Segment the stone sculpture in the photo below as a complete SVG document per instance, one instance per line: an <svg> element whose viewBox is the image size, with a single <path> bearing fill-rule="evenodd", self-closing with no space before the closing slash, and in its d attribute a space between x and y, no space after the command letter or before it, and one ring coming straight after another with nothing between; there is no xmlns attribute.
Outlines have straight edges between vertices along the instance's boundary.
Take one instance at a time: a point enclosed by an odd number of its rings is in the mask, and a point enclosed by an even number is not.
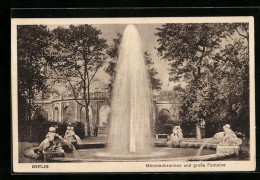
<svg viewBox="0 0 260 180"><path fill-rule="evenodd" d="M58 140L62 139L62 137L58 135L55 131L56 131L56 128L52 127L51 128L50 126L49 131L46 136L45 140L43 140L39 146L38 150L40 151L38 152L50 152L56 150L57 150L58 147L60 149L61 146L59 146L60 141Z"/></svg>
<svg viewBox="0 0 260 180"><path fill-rule="evenodd" d="M169 138L169 139L166 143L167 146L170 147L176 147L180 146L180 144L183 140L183 136L182 131L180 127L181 126L174 126L173 131L172 129L172 133Z"/></svg>
<svg viewBox="0 0 260 180"><path fill-rule="evenodd" d="M83 144L80 138L78 138L80 137L76 135L74 131L74 127L70 126L72 127L68 126L66 131L65 134L64 138L73 144L76 145L80 146L83 145Z"/></svg>
<svg viewBox="0 0 260 180"><path fill-rule="evenodd" d="M228 124L227 124L223 126L223 128L224 132L220 132L215 134L213 138L219 139L220 141L219 145L218 145L216 150L217 150L216 154L223 153L236 154L237 156L239 155L240 145L242 144L242 140L239 138L237 138L236 134L230 129L230 125Z"/></svg>
<svg viewBox="0 0 260 180"><path fill-rule="evenodd" d="M64 153L64 148L68 151L72 151L75 149L73 145L68 141L61 136L56 133L56 128L52 127L50 127L45 139L44 139L36 150L38 154L55 153Z"/></svg>
<svg viewBox="0 0 260 180"><path fill-rule="evenodd" d="M220 140L220 144L218 145L227 146L240 145L242 144L242 140L239 138L237 138L236 134L230 129L230 125L228 124L224 125L223 128L224 132L220 132L215 134L214 137L215 138Z"/></svg>

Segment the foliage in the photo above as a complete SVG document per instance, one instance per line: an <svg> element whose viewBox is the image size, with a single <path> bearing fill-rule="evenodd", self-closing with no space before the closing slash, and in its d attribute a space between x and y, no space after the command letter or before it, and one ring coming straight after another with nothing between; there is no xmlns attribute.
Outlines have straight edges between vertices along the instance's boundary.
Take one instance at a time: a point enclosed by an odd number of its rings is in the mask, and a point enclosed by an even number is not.
<svg viewBox="0 0 260 180"><path fill-rule="evenodd" d="M42 142L45 138L46 134L48 133L49 127L56 127L56 133L62 136L64 136L65 133L68 125L70 125L74 127L74 131L80 138L84 138L85 136L85 125L81 122L75 122L71 124L68 124L64 122L55 122L49 121L42 116L41 114L37 114L34 119L31 120L31 122L27 121L21 122L20 120L18 123L19 130L18 133L19 137L19 141L21 141ZM32 132L31 139L30 139L28 134L30 128L32 128Z"/></svg>
<svg viewBox="0 0 260 180"><path fill-rule="evenodd" d="M219 122L219 124L230 123L232 129L242 128L244 132L249 130L249 68L248 43L249 39L248 24L241 23L225 24L209 24L205 23L203 24L163 24L156 34L158 38L159 47L157 48L159 56L163 59L169 61L170 65L170 80L177 82L184 82L188 85L185 88L185 94L182 98L183 106L182 104L180 115L185 122L199 122L204 119L206 124L215 121Z"/></svg>
<svg viewBox="0 0 260 180"><path fill-rule="evenodd" d="M120 33L118 33L116 38L114 39L113 40L113 44L108 47L107 53L110 59L107 67L105 70L110 76L110 81L108 85L108 88L110 92L112 89L112 85L114 81L116 74L116 68L118 56L119 55L120 45L122 38L122 34ZM145 51L144 54L145 61L148 68L148 72L150 77L150 82L153 90L160 90L162 85L162 84L161 80L157 77L158 73L156 69L153 67L154 63L151 57L150 58L151 54L147 51Z"/></svg>
<svg viewBox="0 0 260 180"><path fill-rule="evenodd" d="M221 40L221 36L223 29L222 24L163 24L161 28L157 28L158 32L155 34L159 37L158 39L159 47L157 48L158 54L161 58L170 62L171 69L170 73L171 77L170 80L175 81L181 80L189 83L190 81L195 80L199 80L202 73L202 68L208 60L213 50L219 47Z"/></svg>
<svg viewBox="0 0 260 180"><path fill-rule="evenodd" d="M170 91L166 90L161 90L159 95L158 95L156 99L159 101L168 101L172 103L180 103L182 98L185 93L183 88L179 86L175 86L173 90ZM184 91L181 91L182 90Z"/></svg>
<svg viewBox="0 0 260 180"><path fill-rule="evenodd" d="M150 58L151 54L147 51L144 52L144 57L146 64L148 67L148 71L150 79L150 82L153 90L160 90L162 85L162 84L161 80L157 77L158 73L156 69L153 67L154 63L151 57Z"/></svg>
<svg viewBox="0 0 260 180"><path fill-rule="evenodd" d="M46 79L45 74L46 69L45 68L45 59L47 55L45 51L49 44L49 40L51 36L49 31L47 30L46 26L30 25L22 25L17 27L17 52L18 74L18 87L19 109L19 120L30 120L32 117L32 112L34 107L33 105L33 101L37 92L43 91L46 89L45 82Z"/></svg>
<svg viewBox="0 0 260 180"><path fill-rule="evenodd" d="M173 121L173 119L169 111L165 109L164 109L162 110L161 110L158 116L158 118L155 125L155 133L160 134L171 134L172 132L173 126L179 125L181 123L178 121Z"/></svg>
<svg viewBox="0 0 260 180"><path fill-rule="evenodd" d="M85 127L84 123L80 122L75 122L70 125L74 127L74 131L76 135L78 135L81 139L85 137Z"/></svg>
<svg viewBox="0 0 260 180"><path fill-rule="evenodd" d="M190 137L195 135L196 134L195 130L196 122L192 121L189 122L185 121L181 123L181 127L182 131L184 137Z"/></svg>
<svg viewBox="0 0 260 180"><path fill-rule="evenodd" d="M108 86L108 88L110 92L112 91L112 87L116 74L116 68L117 60L119 55L120 45L122 39L122 35L121 33L117 33L117 37L113 39L113 44L108 47L107 51L106 51L109 57L108 65L106 69L105 70L110 76L110 80Z"/></svg>
<svg viewBox="0 0 260 180"><path fill-rule="evenodd" d="M45 71L46 73L45 63L46 53L45 51L49 44L49 40L51 36L46 26L30 25L21 25L17 27L17 58L18 80L18 116L20 124L25 123L26 119L28 121L27 123L30 128L26 132L29 139L31 139L34 132L31 127L33 122L31 121L35 112L34 100L37 93L42 92L46 90L46 86L45 84L46 78Z"/></svg>
<svg viewBox="0 0 260 180"><path fill-rule="evenodd" d="M74 96L74 100L80 105L84 107L88 107L90 100L90 87L93 82L95 76L98 71L102 66L105 61L106 57L104 52L107 47L106 40L99 36L103 33L91 25L85 24L87 25L77 25L79 26L70 25L69 28L59 27L52 31L53 35L52 45L49 49L50 54L48 59L47 59L50 66L54 71L58 76L59 74L61 80L65 79L69 86ZM90 136L90 125L89 121L88 112L86 112L86 120L88 129L88 133ZM84 103L79 102L78 100L80 93L84 101ZM88 108L85 109L88 111Z"/></svg>
<svg viewBox="0 0 260 180"><path fill-rule="evenodd" d="M226 117L225 115L226 122L228 122L234 130L239 131L249 136L249 41L248 24L240 23L242 24L233 24L229 26L228 37L231 38L236 34L238 38L230 40L232 41L226 45L224 49L217 53L214 59L217 62L214 67L215 74L219 77L218 81L212 83L219 93L218 98L225 102L225 109Z"/></svg>
<svg viewBox="0 0 260 180"><path fill-rule="evenodd" d="M223 130L223 128L224 122L218 121L210 121L206 123L205 126L205 137L209 138L213 137L216 132L222 132Z"/></svg>

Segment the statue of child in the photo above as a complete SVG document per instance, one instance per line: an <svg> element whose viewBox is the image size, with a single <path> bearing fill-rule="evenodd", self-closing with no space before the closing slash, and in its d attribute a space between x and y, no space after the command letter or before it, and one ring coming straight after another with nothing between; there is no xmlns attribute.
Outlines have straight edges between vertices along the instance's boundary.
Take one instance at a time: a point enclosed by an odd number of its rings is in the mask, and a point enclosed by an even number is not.
<svg viewBox="0 0 260 180"><path fill-rule="evenodd" d="M76 140L74 136L75 135L74 128L71 126L70 128L69 125L65 134L65 140L66 138L69 142L74 143L76 143Z"/></svg>
<svg viewBox="0 0 260 180"><path fill-rule="evenodd" d="M169 147L173 147L171 146L175 147L180 145L180 143L183 139L182 130L181 131L180 126L175 126L172 131L172 133L169 138L169 140L170 141L166 142L166 145Z"/></svg>
<svg viewBox="0 0 260 180"><path fill-rule="evenodd" d="M71 131L71 127L69 126L67 126L67 129L65 133L64 138L67 139L67 137Z"/></svg>
<svg viewBox="0 0 260 180"><path fill-rule="evenodd" d="M223 126L224 133L224 137L221 143L223 145L240 145L242 144L242 140L238 138L237 137L235 133L230 129L230 126L231 125L227 124Z"/></svg>
<svg viewBox="0 0 260 180"><path fill-rule="evenodd" d="M182 141L183 139L183 134L181 129L180 126L177 126L177 136L179 137L179 141Z"/></svg>
<svg viewBox="0 0 260 180"><path fill-rule="evenodd" d="M50 147L51 148L50 151L56 150L55 149L56 145L55 141L55 137L60 138L58 139L62 139L62 137L58 135L55 131L56 131L56 128L52 127L51 128L50 126L49 131L46 135L46 137L44 141L42 141L42 142L39 146L39 152L43 152L47 151Z"/></svg>
<svg viewBox="0 0 260 180"><path fill-rule="evenodd" d="M74 131L74 127L71 127L71 135L76 139L77 145L83 145L83 144L79 136L76 135Z"/></svg>

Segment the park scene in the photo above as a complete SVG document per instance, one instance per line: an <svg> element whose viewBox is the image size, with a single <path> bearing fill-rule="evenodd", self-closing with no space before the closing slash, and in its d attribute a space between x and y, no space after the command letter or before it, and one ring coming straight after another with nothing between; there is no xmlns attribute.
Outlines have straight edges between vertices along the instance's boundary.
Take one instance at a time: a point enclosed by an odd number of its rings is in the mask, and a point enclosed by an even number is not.
<svg viewBox="0 0 260 180"><path fill-rule="evenodd" d="M144 161L148 160L159 161L204 161L221 160L236 161L241 160L250 161L249 71L249 23L169 23L161 24L75 24L53 25L17 25L18 122L18 135L19 163L50 162L56 162L129 161Z"/></svg>

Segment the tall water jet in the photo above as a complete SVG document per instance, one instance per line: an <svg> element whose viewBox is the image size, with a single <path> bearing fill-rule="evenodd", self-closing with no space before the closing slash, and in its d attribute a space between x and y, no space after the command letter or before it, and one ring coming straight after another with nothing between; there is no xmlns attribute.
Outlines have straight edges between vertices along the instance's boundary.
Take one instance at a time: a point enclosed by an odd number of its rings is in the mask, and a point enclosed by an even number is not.
<svg viewBox="0 0 260 180"><path fill-rule="evenodd" d="M152 116L152 96L150 84L148 76L147 68L143 54L140 37L137 30L134 25L128 25L123 34L117 65L117 72L113 87L113 94L111 107L110 122L108 141L108 150L114 154L123 154L138 153L142 154L151 152L153 144L152 142L151 123L150 123Z"/></svg>

